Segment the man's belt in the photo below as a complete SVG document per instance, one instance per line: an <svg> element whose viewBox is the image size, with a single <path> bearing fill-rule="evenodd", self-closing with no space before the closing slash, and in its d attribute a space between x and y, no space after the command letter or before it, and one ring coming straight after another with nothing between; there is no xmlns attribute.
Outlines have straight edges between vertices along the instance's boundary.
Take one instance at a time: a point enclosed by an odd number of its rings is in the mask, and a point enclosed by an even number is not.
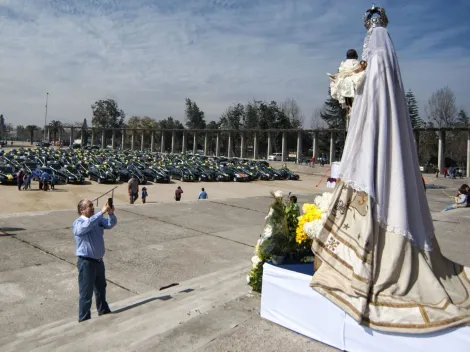
<svg viewBox="0 0 470 352"><path fill-rule="evenodd" d="M90 258L91 257L78 256L78 258L89 261L95 262L97 263L102 262L102 258L98 259Z"/></svg>

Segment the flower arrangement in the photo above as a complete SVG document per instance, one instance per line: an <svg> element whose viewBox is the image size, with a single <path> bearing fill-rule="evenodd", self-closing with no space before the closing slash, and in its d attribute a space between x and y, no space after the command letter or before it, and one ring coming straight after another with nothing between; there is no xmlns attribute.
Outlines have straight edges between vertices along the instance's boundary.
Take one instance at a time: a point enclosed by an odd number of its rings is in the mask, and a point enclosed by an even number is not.
<svg viewBox="0 0 470 352"><path fill-rule="evenodd" d="M300 215L299 205L294 201L290 200L285 202L281 191L272 192L273 202L267 215L265 226L255 247L254 254L251 260L252 266L247 276L247 283L257 292L261 292L262 282L263 266L265 262L276 259L276 257L287 257L293 262L313 262L314 259L311 250L312 239L320 232L326 219L327 213L331 199L331 193L325 193L316 197L313 204L307 203L302 206L303 215Z"/></svg>

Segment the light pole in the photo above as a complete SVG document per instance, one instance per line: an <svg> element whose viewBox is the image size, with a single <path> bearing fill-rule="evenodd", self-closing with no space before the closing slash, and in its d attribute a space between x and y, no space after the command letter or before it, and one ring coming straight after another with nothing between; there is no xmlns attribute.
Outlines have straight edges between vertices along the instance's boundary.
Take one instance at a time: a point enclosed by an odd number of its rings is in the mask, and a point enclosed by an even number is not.
<svg viewBox="0 0 470 352"><path fill-rule="evenodd" d="M44 141L46 141L46 132L47 120L47 116L48 100L49 92L47 92L46 97L45 113L45 117L44 134Z"/></svg>

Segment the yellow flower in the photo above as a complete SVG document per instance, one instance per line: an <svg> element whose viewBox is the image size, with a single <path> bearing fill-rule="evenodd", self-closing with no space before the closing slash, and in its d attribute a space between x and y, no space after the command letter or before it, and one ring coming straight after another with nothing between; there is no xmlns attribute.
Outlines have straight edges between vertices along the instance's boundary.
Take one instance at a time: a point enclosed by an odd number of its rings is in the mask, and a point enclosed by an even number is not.
<svg viewBox="0 0 470 352"><path fill-rule="evenodd" d="M296 242L300 244L308 239L308 235L303 231L304 224L316 220L321 219L322 211L313 204L307 203L302 206L303 213L304 214L298 217L298 225L296 231Z"/></svg>

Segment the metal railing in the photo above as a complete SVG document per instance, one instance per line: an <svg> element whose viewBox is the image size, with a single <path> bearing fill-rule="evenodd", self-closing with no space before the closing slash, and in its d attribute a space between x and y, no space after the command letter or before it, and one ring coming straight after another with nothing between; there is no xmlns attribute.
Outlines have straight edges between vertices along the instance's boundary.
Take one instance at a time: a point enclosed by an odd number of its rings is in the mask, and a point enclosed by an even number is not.
<svg viewBox="0 0 470 352"><path fill-rule="evenodd" d="M99 203L99 199L110 193L111 193L111 198L114 198L114 190L119 187L117 186L113 188L105 193L104 193L95 199L93 200L92 201L93 204L96 200L96 207L98 207Z"/></svg>

